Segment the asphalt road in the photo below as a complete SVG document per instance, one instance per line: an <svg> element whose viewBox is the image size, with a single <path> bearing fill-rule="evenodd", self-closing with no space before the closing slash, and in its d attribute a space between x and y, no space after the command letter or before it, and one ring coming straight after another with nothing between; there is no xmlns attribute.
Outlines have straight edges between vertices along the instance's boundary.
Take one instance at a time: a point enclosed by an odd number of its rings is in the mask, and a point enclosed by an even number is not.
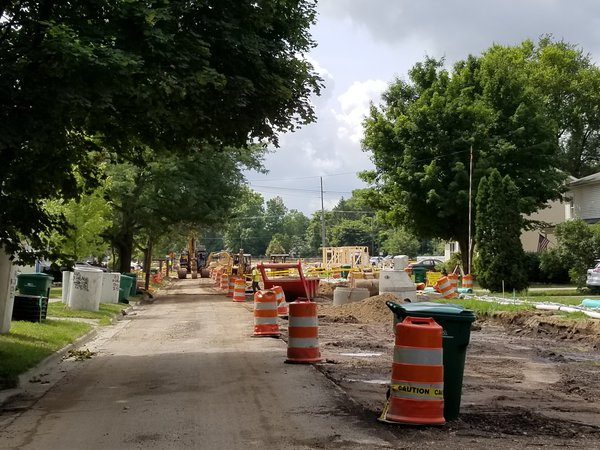
<svg viewBox="0 0 600 450"><path fill-rule="evenodd" d="M208 279L178 280L152 303L141 306L117 324L103 329L96 338L81 347L96 353L92 358L81 361L70 359L56 363L40 376L44 383L34 383L21 402L17 402L0 417L0 449L231 449L359 449L394 448L394 436L371 418L362 417L351 401L312 365L285 364L286 344L281 339L252 337L253 317L248 304L234 303L212 288Z"/></svg>

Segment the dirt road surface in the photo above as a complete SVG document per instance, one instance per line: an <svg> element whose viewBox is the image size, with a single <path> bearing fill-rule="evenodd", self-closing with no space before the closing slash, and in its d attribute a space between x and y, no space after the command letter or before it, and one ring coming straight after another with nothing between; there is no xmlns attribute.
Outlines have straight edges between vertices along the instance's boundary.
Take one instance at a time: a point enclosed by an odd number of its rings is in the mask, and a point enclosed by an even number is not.
<svg viewBox="0 0 600 450"><path fill-rule="evenodd" d="M236 304L208 286L209 279L178 281L152 304L140 306L109 332L88 343L84 348L94 354L90 359L62 361L52 373L40 374L38 382L59 378L40 399L31 398L42 383L33 383L33 390L4 407L0 420L0 449L32 449L236 449L393 448L394 436L362 420L342 392L313 366L284 364L287 346L281 339L252 337L253 318L245 304Z"/></svg>
<svg viewBox="0 0 600 450"><path fill-rule="evenodd" d="M96 353L89 361L63 360L54 371L40 377L50 388L38 401L40 383L33 383L20 400L9 404L0 418L0 447L20 449L118 448L205 449L269 448L276 449L375 449L379 448L476 449L567 448L600 449L600 320L577 321L558 319L548 313L504 314L479 319L473 326L466 364L460 419L438 427L390 425L375 421L383 406L391 372L393 346L392 315L381 296L350 305L333 306L327 288L316 301L319 305L319 339L324 361L314 365L284 365L288 321L281 321L282 339L252 338L252 302L234 303L208 284L209 280L177 280L152 304L141 306L115 326L109 327L85 348Z"/></svg>
<svg viewBox="0 0 600 450"><path fill-rule="evenodd" d="M548 312L533 313L498 313L491 317L480 318L473 326L465 367L460 418L441 427L420 427L392 426L398 438L398 448L423 448L516 449L525 448L562 449L567 448L600 449L600 320L575 320L557 317ZM367 416L375 417L381 412L390 378L394 343L392 330L393 314L384 304L388 296L371 297L361 302L334 307L328 298L316 299L319 303L320 342L325 362L318 367L329 378L337 384L362 407Z"/></svg>

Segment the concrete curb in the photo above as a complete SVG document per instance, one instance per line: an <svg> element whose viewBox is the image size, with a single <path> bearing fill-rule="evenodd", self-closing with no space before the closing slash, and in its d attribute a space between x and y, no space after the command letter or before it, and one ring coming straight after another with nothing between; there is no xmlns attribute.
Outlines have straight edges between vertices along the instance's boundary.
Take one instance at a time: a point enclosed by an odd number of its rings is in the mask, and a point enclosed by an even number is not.
<svg viewBox="0 0 600 450"><path fill-rule="evenodd" d="M40 374L48 371L47 369L52 366L56 366L70 350L77 348L93 340L98 334L98 329L101 325L93 325L93 328L87 333L83 335L71 343L53 353L25 372L19 375L17 387L9 389L0 390L0 407L23 394L24 392L23 386L30 382L31 379ZM114 325L123 316L115 315L111 321L110 325ZM135 304L130 304L124 309L126 313L133 311Z"/></svg>

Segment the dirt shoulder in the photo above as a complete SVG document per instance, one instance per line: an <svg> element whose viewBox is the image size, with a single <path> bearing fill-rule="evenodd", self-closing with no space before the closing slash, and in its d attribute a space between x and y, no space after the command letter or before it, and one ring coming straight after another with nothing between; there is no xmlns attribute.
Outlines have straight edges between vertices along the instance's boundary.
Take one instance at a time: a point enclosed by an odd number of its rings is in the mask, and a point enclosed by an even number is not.
<svg viewBox="0 0 600 450"><path fill-rule="evenodd" d="M546 448L600 448L600 321L592 319L574 321L540 311L529 313L499 313L489 317L481 317L473 324L465 368L460 418L441 427L413 427L379 424L397 433L402 448L444 448L461 446L465 448L515 448L527 446L542 446ZM357 303L333 306L330 297L318 297L319 331L323 362L317 366L329 378L348 393L367 420L375 420L382 410L391 373L394 343L392 327L393 315L384 303L389 295L370 298Z"/></svg>

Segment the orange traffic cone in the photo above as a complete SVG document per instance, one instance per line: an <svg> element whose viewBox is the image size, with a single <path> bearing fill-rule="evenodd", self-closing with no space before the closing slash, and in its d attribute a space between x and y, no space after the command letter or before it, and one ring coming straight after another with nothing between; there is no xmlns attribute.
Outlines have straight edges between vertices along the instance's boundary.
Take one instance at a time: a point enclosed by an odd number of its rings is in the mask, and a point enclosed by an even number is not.
<svg viewBox="0 0 600 450"><path fill-rule="evenodd" d="M443 391L444 387L444 377L442 339L443 328L431 318L420 318L408 316L401 322L396 325L396 333L392 373L389 396L382 413L378 420L391 423L436 425L445 424Z"/></svg>

